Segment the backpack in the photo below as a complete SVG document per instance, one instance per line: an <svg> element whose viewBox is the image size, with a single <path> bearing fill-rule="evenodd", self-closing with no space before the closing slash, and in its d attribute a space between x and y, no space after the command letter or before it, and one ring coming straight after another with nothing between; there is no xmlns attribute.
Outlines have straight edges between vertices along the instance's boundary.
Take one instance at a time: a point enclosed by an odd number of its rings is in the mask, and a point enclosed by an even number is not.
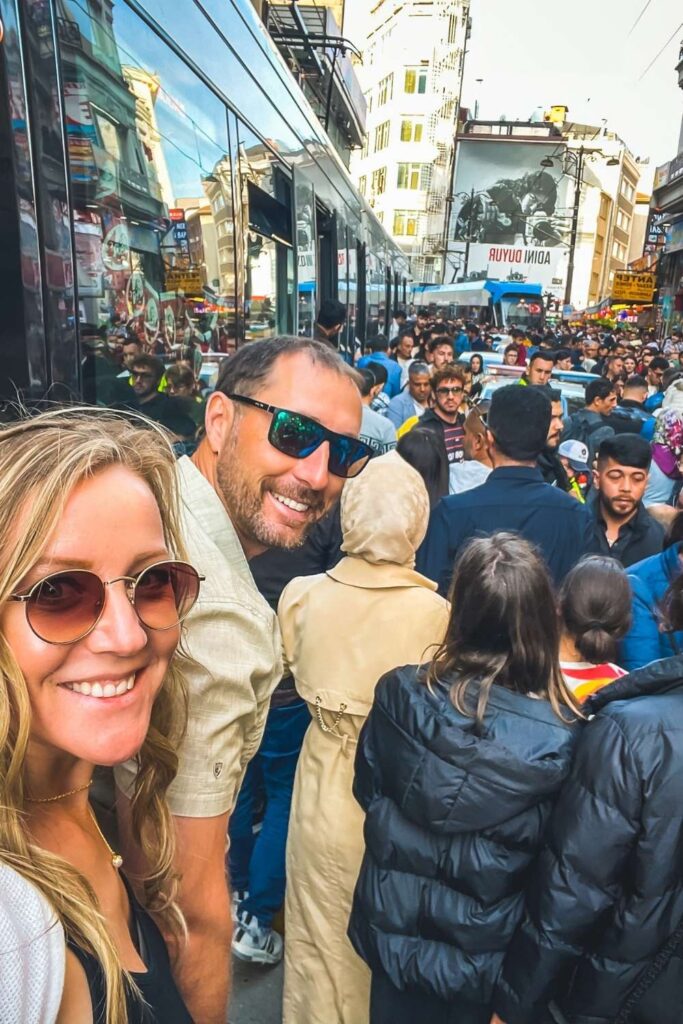
<svg viewBox="0 0 683 1024"><path fill-rule="evenodd" d="M593 422L589 422L587 418L575 412L570 418L561 440L576 440L581 442L589 448L589 452L593 450L590 439L596 432L604 429L606 425L603 421Z"/></svg>

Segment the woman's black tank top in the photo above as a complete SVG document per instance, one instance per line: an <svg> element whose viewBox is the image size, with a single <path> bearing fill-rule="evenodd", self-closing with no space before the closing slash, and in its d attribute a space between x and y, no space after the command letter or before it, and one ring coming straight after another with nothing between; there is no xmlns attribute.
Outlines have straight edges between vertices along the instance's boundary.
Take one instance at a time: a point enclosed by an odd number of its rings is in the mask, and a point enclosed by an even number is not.
<svg viewBox="0 0 683 1024"><path fill-rule="evenodd" d="M129 898L134 945L148 970L144 973L130 972L144 1000L128 992L127 997L128 1024L194 1024L173 979L167 947L158 928L153 920L136 899L126 878L121 874ZM67 941L67 946L77 957L85 972L91 996L93 1011L93 1024L106 1024L106 994L104 973L100 964L95 957L85 952L71 941Z"/></svg>

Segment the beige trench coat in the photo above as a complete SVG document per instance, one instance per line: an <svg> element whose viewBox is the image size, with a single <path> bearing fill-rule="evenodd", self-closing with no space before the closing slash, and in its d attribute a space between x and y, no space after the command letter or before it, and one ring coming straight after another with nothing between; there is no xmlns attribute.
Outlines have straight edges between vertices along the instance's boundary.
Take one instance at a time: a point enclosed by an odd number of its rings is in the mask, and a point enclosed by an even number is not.
<svg viewBox="0 0 683 1024"><path fill-rule="evenodd" d="M435 593L435 585L405 565L371 564L360 557L347 557L324 576L295 579L284 591L279 610L285 655L301 695L308 703L313 719L305 738L296 774L287 847L287 884L285 910L285 982L283 1024L368 1024L370 972L354 951L346 935L353 893L364 851L363 830L364 815L352 795L355 750L359 733L370 709L376 683L385 672L397 666L429 660L434 646L444 637L449 605Z"/></svg>

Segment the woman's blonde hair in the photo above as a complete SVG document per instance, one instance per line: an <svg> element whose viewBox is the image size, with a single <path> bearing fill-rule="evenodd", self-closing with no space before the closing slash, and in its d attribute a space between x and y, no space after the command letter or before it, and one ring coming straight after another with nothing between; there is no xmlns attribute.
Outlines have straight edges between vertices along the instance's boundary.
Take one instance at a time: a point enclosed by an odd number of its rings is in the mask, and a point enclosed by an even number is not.
<svg viewBox="0 0 683 1024"><path fill-rule="evenodd" d="M166 544L175 557L186 558L180 534L173 451L162 432L108 412L76 408L47 412L0 429L0 518L7 541L0 550L0 608L36 563L59 524L67 500L76 485L110 466L123 466L142 478L152 491L160 511ZM25 823L24 763L31 727L31 710L26 683L6 639L0 632L0 857L35 885L54 907L70 940L96 957L103 968L107 990L106 1024L126 1024L125 986L134 986L129 974L124 971L93 891L86 879L66 860L35 845ZM174 833L165 794L177 771L176 749L185 727L186 697L178 668L172 665L154 703L149 730L137 759L139 768L131 799L132 829L151 869L141 886L145 904L170 934L180 935L184 923L174 900L177 881L173 873ZM122 524L122 528L134 529L134 524Z"/></svg>

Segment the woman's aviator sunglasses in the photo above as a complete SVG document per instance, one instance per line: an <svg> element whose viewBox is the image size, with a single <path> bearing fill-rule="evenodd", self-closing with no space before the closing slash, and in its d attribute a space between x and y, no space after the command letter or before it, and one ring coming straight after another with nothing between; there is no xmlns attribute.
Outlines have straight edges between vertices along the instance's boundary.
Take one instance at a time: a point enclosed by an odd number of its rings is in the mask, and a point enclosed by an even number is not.
<svg viewBox="0 0 683 1024"><path fill-rule="evenodd" d="M227 397L236 402L260 409L272 415L268 438L271 445L284 454L297 459L307 458L325 442L329 443L329 470L333 475L344 478L356 477L367 464L373 453L371 447L362 441L349 436L333 432L318 422L302 414L279 408L246 396L228 393Z"/></svg>
<svg viewBox="0 0 683 1024"><path fill-rule="evenodd" d="M168 630L178 625L188 614L196 602L203 577L190 565L184 562L168 560L153 564L134 577L124 576L104 581L93 571L77 569L62 571L51 574L36 583L25 593L12 594L9 600L24 602L29 626L38 638L50 644L71 644L83 639L95 628L103 613L107 587L119 582L124 582L130 600L141 624L149 629Z"/></svg>

